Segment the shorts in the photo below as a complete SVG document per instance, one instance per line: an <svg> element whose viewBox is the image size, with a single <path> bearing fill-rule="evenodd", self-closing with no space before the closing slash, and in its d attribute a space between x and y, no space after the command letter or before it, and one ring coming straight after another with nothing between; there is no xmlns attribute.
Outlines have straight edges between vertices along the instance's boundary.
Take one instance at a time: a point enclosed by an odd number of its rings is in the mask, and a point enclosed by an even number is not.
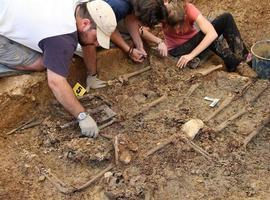
<svg viewBox="0 0 270 200"><path fill-rule="evenodd" d="M0 64L2 64L8 67L13 68L17 66L26 66L30 65L36 61L41 55L40 53L27 47L13 41L1 35L0 36Z"/></svg>

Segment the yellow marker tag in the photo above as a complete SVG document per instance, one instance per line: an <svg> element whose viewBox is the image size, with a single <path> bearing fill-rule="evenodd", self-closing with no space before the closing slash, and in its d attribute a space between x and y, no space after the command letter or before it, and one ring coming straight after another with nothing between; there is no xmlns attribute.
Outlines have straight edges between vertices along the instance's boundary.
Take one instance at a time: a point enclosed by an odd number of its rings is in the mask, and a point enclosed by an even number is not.
<svg viewBox="0 0 270 200"><path fill-rule="evenodd" d="M76 96L83 96L85 94L86 90L85 88L78 83L77 82L73 88L73 90Z"/></svg>

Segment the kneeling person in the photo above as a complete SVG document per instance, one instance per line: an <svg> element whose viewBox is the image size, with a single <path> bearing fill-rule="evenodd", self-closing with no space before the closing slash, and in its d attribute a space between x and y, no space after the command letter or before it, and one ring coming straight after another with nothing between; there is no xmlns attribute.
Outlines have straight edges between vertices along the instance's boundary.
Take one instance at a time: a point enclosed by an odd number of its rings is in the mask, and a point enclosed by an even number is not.
<svg viewBox="0 0 270 200"><path fill-rule="evenodd" d="M0 10L0 63L12 68L21 70L40 71L47 69L47 76L49 86L56 98L64 107L68 111L76 118L78 119L82 134L91 137L96 137L99 131L96 123L89 115L85 113L85 110L75 96L72 89L66 79L68 72L68 67L78 43L85 45L98 42L103 48L109 48L110 36L116 27L116 19L112 8L105 2L101 0L96 0L88 2L59 0L46 0L48 1L38 0L27 2L16 0L2 0ZM42 12L39 11L42 7Z"/></svg>

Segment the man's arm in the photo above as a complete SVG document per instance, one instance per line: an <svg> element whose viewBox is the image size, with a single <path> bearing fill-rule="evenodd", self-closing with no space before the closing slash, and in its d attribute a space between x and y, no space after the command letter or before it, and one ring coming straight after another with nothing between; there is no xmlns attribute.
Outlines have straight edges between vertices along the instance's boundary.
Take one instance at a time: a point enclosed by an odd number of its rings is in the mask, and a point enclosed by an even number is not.
<svg viewBox="0 0 270 200"><path fill-rule="evenodd" d="M85 110L75 96L72 89L68 83L65 77L59 75L52 71L48 69L47 70L48 84L49 86L56 98L64 108L72 114L75 118L79 119L79 124L81 131L82 134L89 137L97 137L99 131L96 122L89 115L84 113L86 111ZM78 117L80 113L83 114L83 118L80 119Z"/></svg>
<svg viewBox="0 0 270 200"><path fill-rule="evenodd" d="M65 77L61 76L54 72L49 69L47 69L48 84L54 95L58 101L62 104L64 108L68 111L76 118L78 117L79 113L84 112L85 112L85 110L81 104L79 102L75 96L72 89L68 83Z"/></svg>
<svg viewBox="0 0 270 200"><path fill-rule="evenodd" d="M88 73L89 75L93 75L97 74L97 58L96 47L93 43L93 45L89 45L82 47L83 57L83 59L87 68Z"/></svg>
<svg viewBox="0 0 270 200"><path fill-rule="evenodd" d="M131 14L131 15L126 16L125 21L126 26L128 30L137 49L141 51L144 55L145 56L147 56L147 54L144 49L143 43L139 32L139 27L141 27L141 23L140 22L135 15Z"/></svg>

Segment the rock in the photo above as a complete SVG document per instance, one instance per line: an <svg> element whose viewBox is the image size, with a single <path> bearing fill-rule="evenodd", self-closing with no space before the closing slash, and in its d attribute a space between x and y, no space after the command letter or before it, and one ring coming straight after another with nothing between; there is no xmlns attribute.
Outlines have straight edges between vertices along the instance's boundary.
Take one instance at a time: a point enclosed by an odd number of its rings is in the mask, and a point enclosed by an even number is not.
<svg viewBox="0 0 270 200"><path fill-rule="evenodd" d="M149 90L147 91L145 91L144 94L148 99L155 98L158 96L156 92Z"/></svg>
<svg viewBox="0 0 270 200"><path fill-rule="evenodd" d="M200 129L204 127L204 124L202 120L198 119L191 119L182 126L182 130L190 139L194 139L194 138Z"/></svg>
<svg viewBox="0 0 270 200"><path fill-rule="evenodd" d="M121 152L119 159L122 163L127 164L129 164L131 161L131 155L129 151L127 150L123 150L125 151Z"/></svg>
<svg viewBox="0 0 270 200"><path fill-rule="evenodd" d="M140 94L136 95L135 94L134 99L135 101L140 104L145 103L146 99L146 97L144 95Z"/></svg>
<svg viewBox="0 0 270 200"><path fill-rule="evenodd" d="M42 175L38 178L38 182L43 182L46 178L46 177Z"/></svg>
<svg viewBox="0 0 270 200"><path fill-rule="evenodd" d="M109 171L110 172L106 172L104 175L105 180L108 184L110 180L113 175L113 173Z"/></svg>

